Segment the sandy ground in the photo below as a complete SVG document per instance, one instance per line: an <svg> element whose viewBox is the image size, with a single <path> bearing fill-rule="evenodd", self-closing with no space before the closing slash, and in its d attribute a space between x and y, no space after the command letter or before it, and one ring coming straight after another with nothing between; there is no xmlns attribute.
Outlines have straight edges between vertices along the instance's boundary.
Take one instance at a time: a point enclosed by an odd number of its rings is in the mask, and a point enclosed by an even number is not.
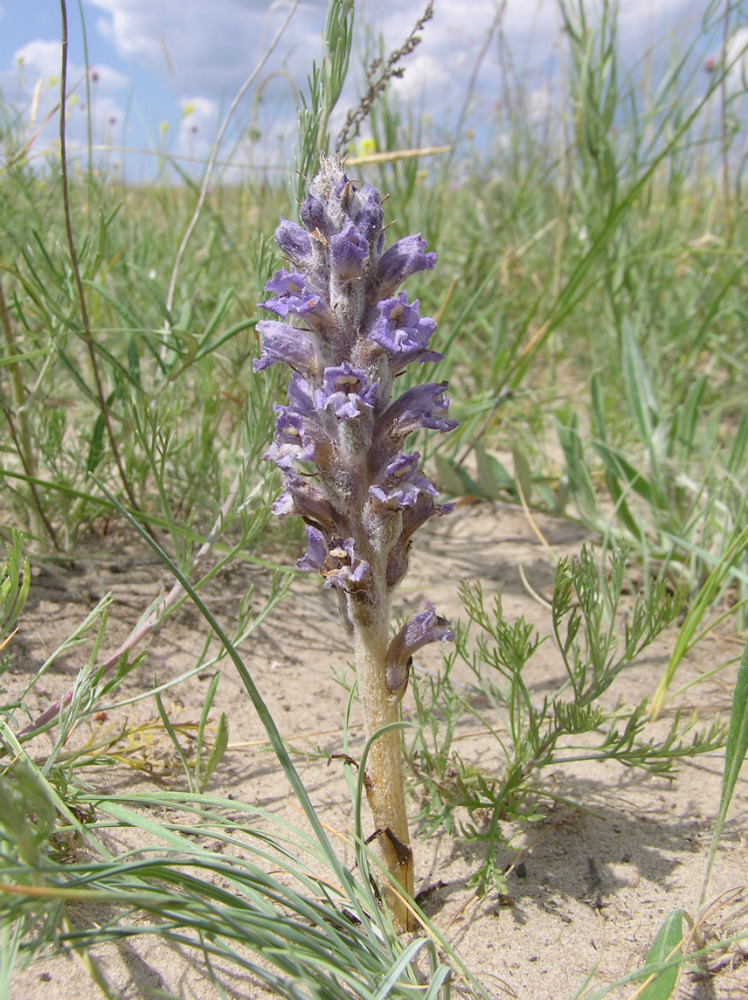
<svg viewBox="0 0 748 1000"><path fill-rule="evenodd" d="M560 799L544 820L516 833L513 851L501 851L498 863L510 869L506 894L478 898L466 882L481 860L478 847L438 834L415 840L417 889L442 883L425 904L426 911L492 996L539 1000L571 1000L589 975L591 988L611 982L641 963L664 917L677 907L695 915L720 791L722 758L718 753L685 763L675 783L611 764L569 764L543 777ZM456 587L461 580L480 580L488 598L500 587L505 615L510 621L522 614L547 633L551 620L546 604L553 585L554 564L521 511L501 504L465 504L421 533L410 574L398 597L397 613L410 613L432 602L441 614L461 616ZM350 659L332 596L316 580L304 579L243 649L245 659L284 736L339 753L346 693L333 677ZM115 595L104 646L113 651L154 598L169 587L168 575L143 547L120 538L93 540L72 566L38 568L5 681L12 693L106 593ZM262 750L264 732L230 663L223 663L214 714L224 709L230 717L230 747L210 786L215 793L262 804L297 821L298 815L271 756ZM165 988L180 997L208 998L216 995L195 958L158 940L139 940L102 949L98 959L120 998L158 997ZM704 932L725 936L748 931L747 779L737 789L707 895L713 905L703 922ZM193 666L206 638L203 623L193 608L185 606L148 640L146 661L126 683L129 693L177 675ZM75 958L42 958L15 978L11 1000L85 1000L102 995ZM682 976L678 996L684 1000L723 1000L748 997L748 948L737 946L712 955L703 971ZM343 832L351 826L350 803L341 771L317 758L298 756L299 771L327 823ZM235 564L221 572L208 591L210 606L229 623L250 586L264 587L262 571ZM614 693L631 706L652 693L673 642L672 633L647 652L619 682ZM729 712L734 667L688 690L680 707L697 710L705 723ZM60 658L39 683L31 705L40 709L68 689L86 653L74 649ZM680 680L739 654L741 646L728 634L707 639L678 675ZM167 696L174 720L198 721L209 674L173 689ZM574 523L538 516L537 525L557 556L578 551L586 536ZM466 724L459 753L484 768L498 766L495 742L471 722ZM550 690L563 673L557 649L545 642L532 660L531 678L537 691ZM267 995L246 977L226 969L223 980L226 997L259 998ZM160 787L181 788L185 779L177 766L160 777ZM425 649L415 668L436 671L439 649ZM105 779L131 785L149 780L128 769ZM43 757L46 735L28 745L34 755ZM352 752L361 748L360 720L355 717ZM141 702L137 711L155 717L152 702ZM616 992L616 999L635 996L634 985Z"/></svg>

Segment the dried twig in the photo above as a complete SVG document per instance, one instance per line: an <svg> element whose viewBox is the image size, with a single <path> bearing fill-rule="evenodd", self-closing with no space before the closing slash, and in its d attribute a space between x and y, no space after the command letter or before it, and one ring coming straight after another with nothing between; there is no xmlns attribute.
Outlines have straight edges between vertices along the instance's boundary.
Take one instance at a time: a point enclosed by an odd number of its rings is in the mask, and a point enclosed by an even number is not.
<svg viewBox="0 0 748 1000"><path fill-rule="evenodd" d="M391 53L382 67L382 60L376 57L369 65L366 76L367 90L357 106L349 111L337 140L336 152L341 155L359 134L361 126L368 117L375 102L385 90L390 80L394 78L401 78L405 70L400 64L421 42L420 32L428 21L433 18L433 1L429 0L423 14L416 23L402 46Z"/></svg>

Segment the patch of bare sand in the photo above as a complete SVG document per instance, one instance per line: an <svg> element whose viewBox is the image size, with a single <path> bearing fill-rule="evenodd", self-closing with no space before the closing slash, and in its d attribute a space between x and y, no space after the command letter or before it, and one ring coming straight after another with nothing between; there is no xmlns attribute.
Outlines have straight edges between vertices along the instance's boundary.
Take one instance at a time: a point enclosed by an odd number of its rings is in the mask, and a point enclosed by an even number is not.
<svg viewBox="0 0 748 1000"><path fill-rule="evenodd" d="M612 981L641 964L664 917L677 907L695 913L720 790L722 758L715 754L685 764L675 784L612 764L569 763L544 777L559 799L544 821L515 832L514 851L503 851L498 864L510 868L506 895L478 898L466 883L481 861L478 847L440 834L415 839L417 890L441 883L424 904L430 917L493 996L537 1000L570 1000L588 976L595 987ZM398 594L396 614L409 614L432 602L443 615L460 616L457 586L461 580L480 580L488 597L500 589L507 619L523 615L545 633L550 631L550 613L542 601L551 595L555 568L521 511L503 504L465 505L422 531L405 585ZM338 624L334 597L314 580L303 580L241 650L284 736L333 754L341 750L345 691L332 675L343 672L351 655ZM72 567L38 572L14 647L11 685L19 686L107 591L116 601L106 635L110 649L122 641L145 607L171 584L162 567L119 539L116 552L104 542L89 548ZM213 715L226 710L230 720L230 748L211 784L214 793L259 804L298 823L299 816L264 740L265 734L230 663L224 660ZM194 955L151 937L102 948L96 957L121 998L152 997L165 988L177 996L202 998L216 995L201 964ZM705 925L721 935L748 932L747 843L748 781L739 783L708 893L715 905ZM191 669L205 642L205 628L195 610L184 606L150 637L146 661L125 685L128 694ZM74 957L42 959L16 977L12 1000L73 1000L87 1000L100 994ZM748 963L739 947L711 958L703 975L682 977L680 1000L734 1000L748 996ZM325 822L342 833L351 828L350 805L341 769L311 755L300 755L298 768ZM228 623L235 619L239 602L252 583L265 587L261 571L234 564L218 576L207 591L211 607ZM617 684L615 694L631 706L652 693L672 644L672 635L658 642ZM680 700L683 710L697 708L704 722L729 711L735 670L729 669L693 688ZM70 686L84 655L75 649L56 662L36 689L30 707L40 710ZM197 722L212 671L208 670L166 695L175 719ZM586 536L574 523L537 516L537 525L557 555L577 552ZM679 682L740 652L727 636L702 642L692 662L682 665ZM552 643L541 644L529 668L539 698L562 677L563 668ZM500 767L495 741L476 730L467 722L459 752L482 767ZM262 988L235 969L216 969L229 998L263 998ZM167 788L183 788L183 776L163 744L153 751L153 764ZM125 768L105 779L128 788L152 779ZM417 670L437 670L440 651L427 647L418 658ZM352 753L362 747L360 717L354 716ZM154 715L151 702L140 702L134 714L145 719ZM43 756L45 735L28 745L33 754ZM634 996L634 985L616 991L615 1000ZM351 865L351 851L341 843L341 857ZM99 726L118 725L116 712Z"/></svg>

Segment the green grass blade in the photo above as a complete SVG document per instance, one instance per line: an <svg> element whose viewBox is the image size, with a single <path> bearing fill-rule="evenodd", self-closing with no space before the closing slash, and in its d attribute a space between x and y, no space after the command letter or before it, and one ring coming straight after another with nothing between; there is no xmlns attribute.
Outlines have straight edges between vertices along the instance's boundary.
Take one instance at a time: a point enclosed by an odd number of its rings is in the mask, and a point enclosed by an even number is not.
<svg viewBox="0 0 748 1000"><path fill-rule="evenodd" d="M554 421L557 433L565 457L569 493L577 508L581 517L590 525L596 525L599 520L599 511L598 502L590 472L584 458L584 452L579 429L578 415L574 411L568 418L568 424L559 417Z"/></svg>
<svg viewBox="0 0 748 1000"><path fill-rule="evenodd" d="M624 384L631 411L642 442L648 445L652 442L654 430L659 421L659 408L647 367L638 345L631 320L624 316L621 333L622 365Z"/></svg>
<svg viewBox="0 0 748 1000"><path fill-rule="evenodd" d="M661 708L674 675L679 665L689 648L691 640L737 559L739 558L748 542L748 526L738 533L726 550L722 558L703 585L696 599L689 609L680 631L668 664L652 699L652 715L655 720Z"/></svg>
<svg viewBox="0 0 748 1000"><path fill-rule="evenodd" d="M746 645L739 668L734 692L725 752L725 761L720 802L708 856L702 891L701 902L703 904L706 894L709 879L718 848L721 835L738 778L748 750L748 644Z"/></svg>
<svg viewBox="0 0 748 1000"><path fill-rule="evenodd" d="M393 990L398 980L422 948L430 943L425 939L421 938L411 942L398 959L393 965L389 973L383 981L373 1000L385 1000L392 995Z"/></svg>

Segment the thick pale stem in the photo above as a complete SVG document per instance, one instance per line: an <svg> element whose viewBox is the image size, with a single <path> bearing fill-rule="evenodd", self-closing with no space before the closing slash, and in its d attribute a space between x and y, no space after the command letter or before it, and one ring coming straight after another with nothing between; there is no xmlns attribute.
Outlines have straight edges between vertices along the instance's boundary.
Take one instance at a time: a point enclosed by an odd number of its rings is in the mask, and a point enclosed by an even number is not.
<svg viewBox="0 0 748 1000"><path fill-rule="evenodd" d="M394 879L413 898L413 861L408 828L403 779L400 729L393 729L378 737L371 747L366 765L366 783L367 796L378 835L376 839L382 858ZM388 690L386 678L386 657L389 640L389 615L384 608L371 622L354 621L354 645L359 691L363 708L367 738L399 718L399 700ZM407 908L394 893L388 893L388 899L396 929L400 932L412 929L412 916Z"/></svg>

